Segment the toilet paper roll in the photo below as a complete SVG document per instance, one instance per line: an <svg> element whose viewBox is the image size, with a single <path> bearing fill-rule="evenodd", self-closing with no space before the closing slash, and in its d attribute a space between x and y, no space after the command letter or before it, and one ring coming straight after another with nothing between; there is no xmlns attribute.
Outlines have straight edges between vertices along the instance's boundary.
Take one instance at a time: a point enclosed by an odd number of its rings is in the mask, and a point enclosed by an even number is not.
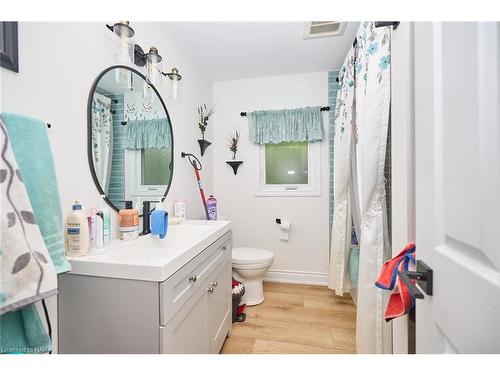
<svg viewBox="0 0 500 375"><path fill-rule="evenodd" d="M279 224L280 229L284 230L285 231L290 231L291 229L291 223L288 221L284 221L282 220L281 224Z"/></svg>

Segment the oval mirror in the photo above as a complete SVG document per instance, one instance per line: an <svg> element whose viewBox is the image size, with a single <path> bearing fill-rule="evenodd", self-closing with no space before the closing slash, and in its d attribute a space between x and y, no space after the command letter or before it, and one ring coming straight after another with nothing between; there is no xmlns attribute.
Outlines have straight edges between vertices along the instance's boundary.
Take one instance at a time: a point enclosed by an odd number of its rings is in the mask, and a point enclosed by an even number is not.
<svg viewBox="0 0 500 375"><path fill-rule="evenodd" d="M141 73L127 66L114 66L105 70L96 78L90 93L88 103L88 156L91 172L97 188L109 205L116 210L125 207L124 201L132 201L134 205L141 204L143 200L158 201L166 197L172 180L173 162L173 137L171 123L167 109L156 88L148 83Z"/></svg>

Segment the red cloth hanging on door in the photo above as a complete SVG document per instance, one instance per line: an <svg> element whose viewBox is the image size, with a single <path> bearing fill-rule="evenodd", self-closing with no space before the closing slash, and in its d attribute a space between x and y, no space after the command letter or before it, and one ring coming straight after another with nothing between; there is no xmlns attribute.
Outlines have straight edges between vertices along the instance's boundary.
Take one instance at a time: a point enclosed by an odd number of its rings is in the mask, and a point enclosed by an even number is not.
<svg viewBox="0 0 500 375"><path fill-rule="evenodd" d="M398 276L398 271L407 271L410 263L415 264L415 253L416 247L414 243L410 243L397 255L384 263L380 274L375 284L378 287L385 290L392 290L384 316L385 320L389 321L397 317L407 314L415 304L415 299L411 294L407 286Z"/></svg>

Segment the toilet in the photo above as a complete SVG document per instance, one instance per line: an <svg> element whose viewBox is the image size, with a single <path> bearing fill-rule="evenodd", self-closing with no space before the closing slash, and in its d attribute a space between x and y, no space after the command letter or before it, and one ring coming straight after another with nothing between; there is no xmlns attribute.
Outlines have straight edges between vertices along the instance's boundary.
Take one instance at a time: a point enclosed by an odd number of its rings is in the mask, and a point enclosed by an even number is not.
<svg viewBox="0 0 500 375"><path fill-rule="evenodd" d="M264 301L264 297L262 279L264 275L273 263L274 255L271 251L257 248L241 247L237 247L232 249L232 259L233 277L245 285L245 293L242 298L241 302L250 306L259 304Z"/></svg>

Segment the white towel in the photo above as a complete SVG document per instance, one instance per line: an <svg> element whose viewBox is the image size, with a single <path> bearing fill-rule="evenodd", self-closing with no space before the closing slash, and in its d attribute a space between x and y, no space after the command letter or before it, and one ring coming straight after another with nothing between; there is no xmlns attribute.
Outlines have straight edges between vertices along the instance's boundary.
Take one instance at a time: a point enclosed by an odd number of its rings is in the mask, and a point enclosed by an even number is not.
<svg viewBox="0 0 500 375"><path fill-rule="evenodd" d="M57 277L55 269L35 219L28 195L12 150L5 127L0 117L0 150L1 154L0 175L1 214L0 225L1 229L0 246L0 314L16 310L22 307L57 293Z"/></svg>

